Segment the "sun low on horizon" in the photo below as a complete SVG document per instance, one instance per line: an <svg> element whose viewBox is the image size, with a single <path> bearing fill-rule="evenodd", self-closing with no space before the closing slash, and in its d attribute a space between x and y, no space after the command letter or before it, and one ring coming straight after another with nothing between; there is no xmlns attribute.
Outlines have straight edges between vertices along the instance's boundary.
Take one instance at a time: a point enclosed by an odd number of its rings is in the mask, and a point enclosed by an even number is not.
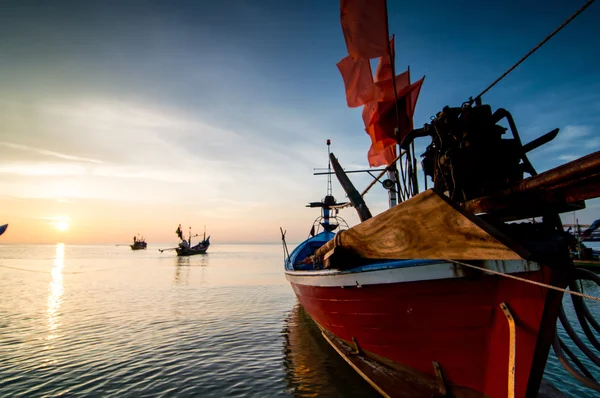
<svg viewBox="0 0 600 398"><path fill-rule="evenodd" d="M55 228L60 231L65 231L69 228L70 224L69 222L65 221L58 221L54 223Z"/></svg>

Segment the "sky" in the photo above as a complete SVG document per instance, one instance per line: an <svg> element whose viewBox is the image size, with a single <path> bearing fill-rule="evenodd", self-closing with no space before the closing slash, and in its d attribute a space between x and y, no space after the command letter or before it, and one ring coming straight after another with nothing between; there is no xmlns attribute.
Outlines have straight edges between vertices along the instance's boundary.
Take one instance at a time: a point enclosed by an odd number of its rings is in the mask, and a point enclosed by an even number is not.
<svg viewBox="0 0 600 398"><path fill-rule="evenodd" d="M328 166L326 139L332 139L332 150L346 169L366 168L370 140L363 128L360 108L347 108L342 80L335 64L347 54L340 23L338 1L126 1L70 2L2 1L0 20L0 224L10 223L1 243L127 243L139 232L150 242L176 242L175 230L179 224L201 234L205 224L212 242L280 242L280 226L291 243L304 240L319 210L305 208L306 203L322 199L326 191L326 176L313 176L314 169ZM388 6L390 34L395 34L397 71L410 65L413 80L426 75L414 119L415 126L423 125L445 105L456 106L475 96L582 5L583 1L551 1L540 7L536 1L389 1ZM528 154L538 173L600 149L600 26L600 4L593 5L482 98L494 108L507 108L513 115L525 143L557 127L560 135L552 142ZM374 214L387 209L387 192L376 186L364 198ZM600 202L593 200L575 216L582 224L600 217ZM372 180L368 175L350 175L359 192ZM341 214L351 225L359 221L351 208ZM334 180L334 197L343 202L346 196ZM417 153L424 151L427 141L417 143Z"/></svg>

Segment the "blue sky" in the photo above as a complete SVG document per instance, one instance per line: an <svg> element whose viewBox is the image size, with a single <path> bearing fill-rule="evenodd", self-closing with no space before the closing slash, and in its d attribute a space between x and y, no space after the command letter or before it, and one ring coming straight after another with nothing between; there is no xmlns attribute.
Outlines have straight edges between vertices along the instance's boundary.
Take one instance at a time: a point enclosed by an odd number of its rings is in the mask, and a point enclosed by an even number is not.
<svg viewBox="0 0 600 398"><path fill-rule="evenodd" d="M339 1L200 1L38 2L4 1L0 18L0 152L4 161L0 168L1 197L4 218L70 219L84 237L84 227L111 222L100 231L115 241L135 226L156 232L156 239L172 239L172 224L212 225L218 236L231 241L273 241L281 224L295 241L304 237L315 214L302 206L324 196L325 178L312 176L313 168L327 166L325 140L331 137L333 150L346 168L365 167L369 140L363 129L360 109L347 109L342 80L335 64L347 54L339 22ZM411 2L388 1L390 33L395 34L398 71L410 64L413 79L427 75L415 114L415 125L422 125L445 105L457 106L478 93L575 11L584 2L554 1L541 6L536 2L419 1ZM485 96L483 101L512 111L525 143L559 126L559 138L529 155L539 172L600 149L599 5L594 4ZM365 198L376 213L386 208L386 193L378 189ZM597 201L591 201L581 215L584 222L600 217ZM352 177L359 190L368 184L369 176ZM336 186L333 193L342 201L343 193ZM148 212L158 217L148 222ZM357 220L348 210L349 221Z"/></svg>

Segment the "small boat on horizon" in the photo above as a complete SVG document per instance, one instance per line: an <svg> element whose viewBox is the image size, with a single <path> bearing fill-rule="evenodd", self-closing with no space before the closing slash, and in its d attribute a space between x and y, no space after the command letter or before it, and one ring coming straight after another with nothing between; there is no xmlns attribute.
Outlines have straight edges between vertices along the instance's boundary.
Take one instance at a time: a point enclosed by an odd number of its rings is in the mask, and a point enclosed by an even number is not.
<svg viewBox="0 0 600 398"><path fill-rule="evenodd" d="M140 237L138 233L138 237L134 236L133 238L133 242L130 246L132 250L143 250L147 249L147 241L146 243L144 236Z"/></svg>
<svg viewBox="0 0 600 398"><path fill-rule="evenodd" d="M189 227L189 235L187 241L183 237L181 228L181 224L179 224L176 233L180 239L179 247L175 248L178 256L189 256L199 254L205 254L207 250L210 245L210 236L206 237L206 227L205 227L203 236L203 240L196 245L192 246L192 237L196 237L200 235L197 234L192 236L191 227Z"/></svg>

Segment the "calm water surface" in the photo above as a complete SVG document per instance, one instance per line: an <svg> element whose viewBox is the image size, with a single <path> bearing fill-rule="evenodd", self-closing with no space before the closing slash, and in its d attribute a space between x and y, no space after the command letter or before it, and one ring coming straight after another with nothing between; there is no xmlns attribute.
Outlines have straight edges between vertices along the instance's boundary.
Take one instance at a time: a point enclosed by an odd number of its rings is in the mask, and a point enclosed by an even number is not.
<svg viewBox="0 0 600 398"><path fill-rule="evenodd" d="M207 255L179 258L172 252L159 253L156 246L144 251L131 251L128 247L106 246L72 246L59 244L52 246L0 246L0 396L203 396L355 396L377 396L320 337L320 333L304 314L283 274L281 246L276 245L213 245Z"/></svg>
<svg viewBox="0 0 600 398"><path fill-rule="evenodd" d="M302 310L283 274L281 246L276 245L212 245L207 255L179 258L172 252L159 253L152 244L146 251L131 251L128 247L108 246L74 246L58 244L45 246L0 246L0 396L230 396L373 397L378 396L322 339L318 330ZM566 393L581 397L596 396L568 376L552 355L545 375ZM600 291L590 284L587 293L600 295ZM589 305L597 315L599 305Z"/></svg>

